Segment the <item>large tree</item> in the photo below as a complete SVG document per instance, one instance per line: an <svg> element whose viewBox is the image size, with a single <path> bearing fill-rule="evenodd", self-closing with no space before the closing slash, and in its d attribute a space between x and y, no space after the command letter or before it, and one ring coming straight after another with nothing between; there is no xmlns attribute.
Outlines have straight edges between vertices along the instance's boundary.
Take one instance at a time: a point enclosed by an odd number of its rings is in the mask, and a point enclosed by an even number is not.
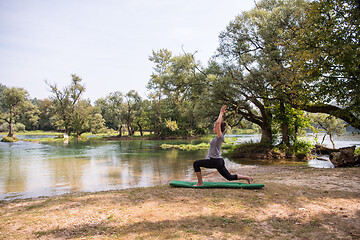
<svg viewBox="0 0 360 240"><path fill-rule="evenodd" d="M170 67L172 55L172 52L165 49L161 49L158 51L154 51L150 57L149 55L149 60L153 62L155 66L153 68L154 71L151 75L151 77L147 85L147 89L151 91L150 92L149 96L151 103L151 109L150 120L153 125L153 131L155 135L161 135L162 131L163 131L164 119L166 112L164 101L165 103L166 93L164 87L165 86L170 74Z"/></svg>
<svg viewBox="0 0 360 240"><path fill-rule="evenodd" d="M54 111L53 110L54 107L51 100L49 99L45 99L43 100L39 100L38 102L38 106L40 111L39 118L40 118L38 123L39 129L47 131L52 130L56 130L56 128L54 124L53 125L52 116Z"/></svg>
<svg viewBox="0 0 360 240"><path fill-rule="evenodd" d="M9 124L9 130L8 137L13 137L14 135L14 127L13 125L16 117L20 114L21 110L24 110L24 106L27 102L28 96L29 98L28 92L21 88L12 87L10 88L5 88L2 93L0 101L1 105L1 119L5 121Z"/></svg>
<svg viewBox="0 0 360 240"><path fill-rule="evenodd" d="M18 122L19 122L25 125L25 128L28 130L36 130L36 127L37 129L40 118L40 111L38 106L33 103L33 101L26 101L24 104L24 111L21 112Z"/></svg>
<svg viewBox="0 0 360 240"><path fill-rule="evenodd" d="M66 133L71 134L73 122L76 110L79 105L78 104L85 89L84 85L82 85L82 79L78 76L72 73L72 81L70 85L63 88L63 90L59 89L56 84L50 85L52 84L47 83L50 87L53 95L50 99L52 100L54 113L56 118L57 126L61 128L64 128Z"/></svg>
<svg viewBox="0 0 360 240"><path fill-rule="evenodd" d="M117 91L117 92L110 93L109 95L104 98L99 99L95 102L95 106L99 108L100 108L101 115L102 115L105 121L106 126L109 128L119 131L119 136L122 136L123 129L125 122L126 104L125 106L124 96L121 92Z"/></svg>
<svg viewBox="0 0 360 240"><path fill-rule="evenodd" d="M152 91L150 95L153 108L151 120L154 124L154 131L156 135L165 134L184 134L184 135L203 132L203 124L202 117L198 116L200 105L204 102L200 99L205 99L204 95L207 87L205 76L200 67L200 63L195 60L194 54L185 53L175 56L169 51L165 49L157 51L153 51L153 55L149 59L155 64L154 71L148 84L148 89ZM175 124L179 127L172 128L168 126Z"/></svg>
<svg viewBox="0 0 360 240"><path fill-rule="evenodd" d="M125 112L124 117L126 121L127 125L128 131L129 136L132 136L134 132L134 131L133 127L135 118L140 110L142 101L140 95L134 90L130 90L125 96L126 111Z"/></svg>
<svg viewBox="0 0 360 240"><path fill-rule="evenodd" d="M287 46L282 41L290 37L292 27L297 26L300 20L298 12L304 12L304 1L290 1L264 0L256 4L255 8L236 17L220 35L220 44L218 57L223 61L222 66L225 75L220 79L230 87L222 93L226 99L232 103L231 111L260 126L262 133L262 142L272 142L274 118L278 121L282 135L282 142L287 145L291 144L291 140L297 140L291 136L296 136L296 126L291 125L293 115L288 110L291 103L298 100L298 96L302 91L302 84L297 77L297 71L290 64L293 57L289 53Z"/></svg>
<svg viewBox="0 0 360 240"><path fill-rule="evenodd" d="M316 0L311 2L306 10L305 16L301 24L293 29L294 38L288 39L287 44L291 47L296 58L292 65L300 69L299 73L304 81L306 90L305 99L299 107L310 112L318 112L330 114L342 119L354 127L360 130L360 37L360 2L355 0Z"/></svg>

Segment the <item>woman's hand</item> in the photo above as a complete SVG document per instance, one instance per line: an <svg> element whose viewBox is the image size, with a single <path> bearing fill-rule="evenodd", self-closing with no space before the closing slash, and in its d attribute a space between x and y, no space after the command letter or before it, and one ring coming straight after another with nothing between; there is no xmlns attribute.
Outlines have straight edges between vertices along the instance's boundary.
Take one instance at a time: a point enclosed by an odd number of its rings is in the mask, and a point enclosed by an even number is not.
<svg viewBox="0 0 360 240"><path fill-rule="evenodd" d="M214 133L216 133L218 138L220 138L222 134L221 128L221 124L223 116L226 111L226 107L228 106L225 105L221 108L219 116L215 124L214 129Z"/></svg>
<svg viewBox="0 0 360 240"><path fill-rule="evenodd" d="M226 111L226 107L228 106L224 105L224 107L223 105L220 111L220 113L224 114Z"/></svg>

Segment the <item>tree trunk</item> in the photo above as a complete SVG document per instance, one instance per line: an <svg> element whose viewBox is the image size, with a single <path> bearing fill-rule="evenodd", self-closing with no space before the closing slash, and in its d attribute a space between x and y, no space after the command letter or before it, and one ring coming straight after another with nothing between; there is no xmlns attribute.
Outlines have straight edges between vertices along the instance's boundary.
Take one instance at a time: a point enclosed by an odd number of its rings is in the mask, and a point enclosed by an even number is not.
<svg viewBox="0 0 360 240"><path fill-rule="evenodd" d="M12 121L12 118L10 118L9 125L9 132L8 137L9 137L13 138L14 134L14 129Z"/></svg>
<svg viewBox="0 0 360 240"><path fill-rule="evenodd" d="M330 140L332 144L334 149L335 149L335 143L333 141L332 136L333 135L329 134Z"/></svg>
<svg viewBox="0 0 360 240"><path fill-rule="evenodd" d="M324 134L321 144L323 144L324 140L325 140L326 134Z"/></svg>
<svg viewBox="0 0 360 240"><path fill-rule="evenodd" d="M355 149L355 146L351 146L353 147L341 148L340 148L338 152L334 152L330 154L329 158L332 163L333 163L335 167L343 167L354 166L359 164L359 159L357 155L356 157L354 153Z"/></svg>
<svg viewBox="0 0 360 240"><path fill-rule="evenodd" d="M340 151L339 149L329 148L324 146L320 144L315 144L315 153L321 155L325 154L326 155L330 155L331 153Z"/></svg>
<svg viewBox="0 0 360 240"><path fill-rule="evenodd" d="M260 127L261 127L261 133L262 131L261 140L260 142L263 143L270 143L271 145L272 141L272 134L271 125L267 123L263 123Z"/></svg>
<svg viewBox="0 0 360 240"><path fill-rule="evenodd" d="M11 107L9 110L9 117L10 115L9 121L5 120L9 123L9 132L8 137L9 137L13 138L14 134L13 121L12 115L13 111L13 110Z"/></svg>
<svg viewBox="0 0 360 240"><path fill-rule="evenodd" d="M260 142L263 143L268 144L272 144L272 139L273 141L272 134L272 130L271 126L272 118L271 112L267 109L268 104L264 104L257 99L255 98L250 98L252 99L248 99L260 110L261 116L256 116L249 110L247 114L246 113L242 113L242 114L247 120L256 124L261 128L262 133L261 140Z"/></svg>
<svg viewBox="0 0 360 240"><path fill-rule="evenodd" d="M121 137L122 135L122 130L123 126L121 124L119 127L119 135L117 136Z"/></svg>
<svg viewBox="0 0 360 240"><path fill-rule="evenodd" d="M143 135L142 126L140 125L140 121L138 121L137 124L139 126L139 130L142 137Z"/></svg>
<svg viewBox="0 0 360 240"><path fill-rule="evenodd" d="M129 136L132 136L132 132L130 124L130 118L128 118L127 121L127 127Z"/></svg>
<svg viewBox="0 0 360 240"><path fill-rule="evenodd" d="M285 144L286 146L290 146L289 134L288 127L288 123L286 117L286 111L285 107L284 102L280 102L280 110L281 118L282 138L282 144Z"/></svg>
<svg viewBox="0 0 360 240"><path fill-rule="evenodd" d="M128 135L131 136L132 136L132 131L130 126L129 125L127 126L128 130Z"/></svg>

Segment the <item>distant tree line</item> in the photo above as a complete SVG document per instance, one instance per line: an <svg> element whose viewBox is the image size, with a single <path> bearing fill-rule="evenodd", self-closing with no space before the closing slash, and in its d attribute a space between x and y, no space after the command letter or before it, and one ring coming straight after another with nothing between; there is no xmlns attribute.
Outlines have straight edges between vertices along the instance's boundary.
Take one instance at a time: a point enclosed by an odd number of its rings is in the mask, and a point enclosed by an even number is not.
<svg viewBox="0 0 360 240"><path fill-rule="evenodd" d="M132 90L127 93L116 91L103 98L99 99L92 105L89 100L82 99L85 88L80 77L72 74L72 83L63 89L48 83L51 89L51 98L42 100L30 99L25 89L0 86L2 120L9 128L9 136L13 134L15 124L21 124L26 129L56 130L79 135L85 132L100 132L110 128L118 131L121 136L125 130L130 136L137 132L151 131L155 136L168 135L193 135L207 132L216 118L219 107L223 104L228 105L228 111L225 117L230 126L244 127L245 123L256 124L261 130L261 142L272 143L279 137L282 145L291 147L296 144L303 130L311 125L307 112L324 114L341 119L356 129L360 129L360 47L360 6L357 0L317 0L313 1L297 0L282 1L278 0L263 0L256 3L255 8L237 15L219 36L219 46L216 53L204 67L196 58L196 53L185 53L175 55L167 49L154 50L149 58L154 67L147 86L149 94L147 99L142 99L136 91Z"/></svg>

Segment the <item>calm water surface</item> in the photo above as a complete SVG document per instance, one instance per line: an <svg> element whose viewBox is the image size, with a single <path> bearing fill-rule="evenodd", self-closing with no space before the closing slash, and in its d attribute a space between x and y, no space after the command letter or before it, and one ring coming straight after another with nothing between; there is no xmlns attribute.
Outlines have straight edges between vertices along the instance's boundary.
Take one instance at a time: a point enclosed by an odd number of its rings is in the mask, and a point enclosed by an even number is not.
<svg viewBox="0 0 360 240"><path fill-rule="evenodd" d="M168 149L164 150L159 147L164 143L175 144L199 144L202 140L166 141L139 141L115 141L91 143L68 144L58 143L47 144L26 142L20 141L16 143L0 143L0 200L8 200L18 198L24 198L55 195L74 192L87 192L120 189L135 187L145 187L164 184L168 184L171 180L190 180L194 175L192 165L194 160L206 158L207 150L185 151L174 149ZM360 146L360 136L336 139L336 147L355 145ZM260 140L260 135L230 135L226 137L236 137L240 142ZM263 162L236 162L225 158L226 165L230 168L243 164L267 164ZM312 160L308 164L313 167L332 167L330 162ZM26 136L28 138L37 138L40 136ZM18 136L24 140L25 136Z"/></svg>

